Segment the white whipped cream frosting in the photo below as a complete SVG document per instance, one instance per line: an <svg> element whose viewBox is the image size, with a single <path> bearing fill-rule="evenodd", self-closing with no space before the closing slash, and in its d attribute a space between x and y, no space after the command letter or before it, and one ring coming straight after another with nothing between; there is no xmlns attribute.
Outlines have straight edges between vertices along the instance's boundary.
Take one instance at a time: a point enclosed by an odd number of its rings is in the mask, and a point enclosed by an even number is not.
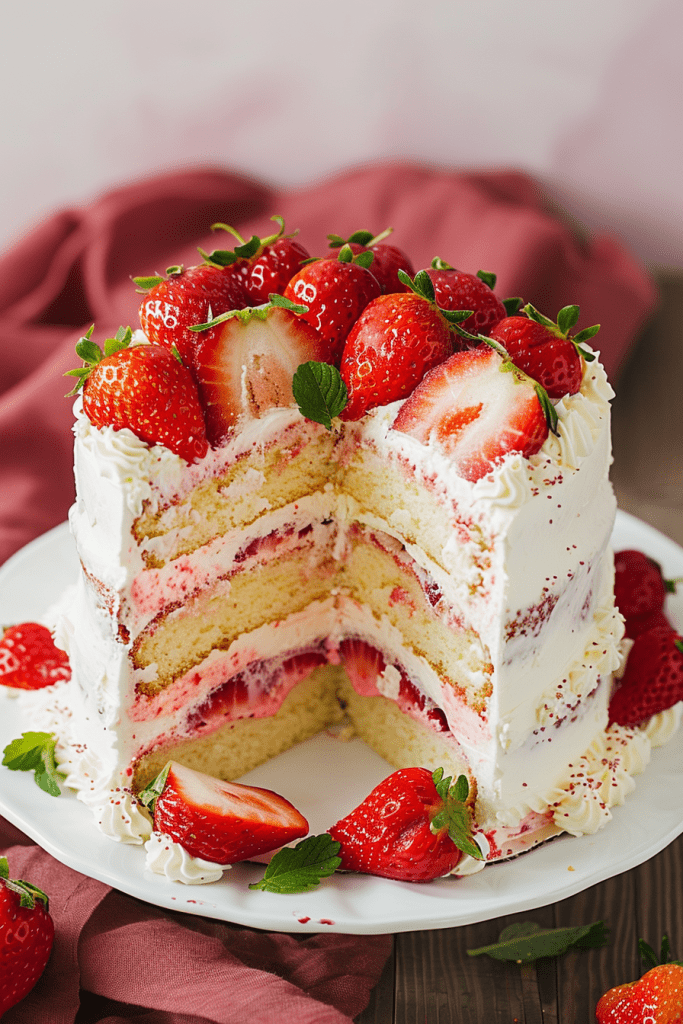
<svg viewBox="0 0 683 1024"><path fill-rule="evenodd" d="M219 880L225 871L230 869L231 865L220 865L192 856L180 845L164 834L154 831L145 844L146 858L146 867L154 873L165 876L169 880L188 885L208 884Z"/></svg>

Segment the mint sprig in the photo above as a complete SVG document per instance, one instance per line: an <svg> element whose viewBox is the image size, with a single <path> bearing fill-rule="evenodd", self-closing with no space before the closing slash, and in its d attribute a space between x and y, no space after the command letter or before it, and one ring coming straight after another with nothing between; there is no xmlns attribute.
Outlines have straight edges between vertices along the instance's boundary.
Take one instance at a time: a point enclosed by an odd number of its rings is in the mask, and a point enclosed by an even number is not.
<svg viewBox="0 0 683 1024"><path fill-rule="evenodd" d="M308 419L321 424L331 431L331 420L342 412L348 401L348 394L346 386L337 368L330 364L323 362L309 361L299 366L293 377L292 384L293 394L302 415Z"/></svg>
<svg viewBox="0 0 683 1024"><path fill-rule="evenodd" d="M497 943L466 951L470 957L485 955L497 960L516 962L521 964L530 963L543 957L553 957L561 955L571 949L600 948L608 942L608 929L603 921L571 928L546 929L535 922L528 921L515 923L505 928L500 934Z"/></svg>
<svg viewBox="0 0 683 1024"><path fill-rule="evenodd" d="M250 889L282 894L292 894L309 892L318 886L322 878L331 876L341 864L341 859L338 855L341 845L326 833L321 835L308 837L300 842L293 848L285 847L276 853L266 868L263 878L259 881L249 885Z"/></svg>
<svg viewBox="0 0 683 1024"><path fill-rule="evenodd" d="M436 789L443 802L443 807L431 820L430 829L434 835L446 828L451 839L458 849L477 860L483 860L482 852L472 838L472 819L470 810L466 804L469 792L469 784L466 776L460 775L453 784L451 776L444 778L443 768L438 768L432 774Z"/></svg>
<svg viewBox="0 0 683 1024"><path fill-rule="evenodd" d="M19 738L12 741L4 750L3 765L14 771L33 771L35 780L39 787L49 794L56 797L61 795L59 783L65 779L66 775L58 770L55 757L56 736L45 732L26 732Z"/></svg>

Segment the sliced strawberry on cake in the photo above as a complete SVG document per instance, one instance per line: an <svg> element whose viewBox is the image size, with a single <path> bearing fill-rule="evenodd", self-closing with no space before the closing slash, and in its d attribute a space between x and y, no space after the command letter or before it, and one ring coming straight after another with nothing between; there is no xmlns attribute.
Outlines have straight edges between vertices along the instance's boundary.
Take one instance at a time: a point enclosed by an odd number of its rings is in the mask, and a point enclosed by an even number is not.
<svg viewBox="0 0 683 1024"><path fill-rule="evenodd" d="M462 327L473 335L489 335L493 327L508 315L506 307L493 291L497 275L479 270L476 275L457 270L443 260L437 257L432 262L431 268L426 271L434 287L435 301L440 308L452 311L467 309L472 311L470 316L462 322Z"/></svg>
<svg viewBox="0 0 683 1024"><path fill-rule="evenodd" d="M338 249L347 244L355 255L368 251L372 253L374 258L371 267L373 275L377 280L383 294L408 291L407 286L399 279L398 270L402 270L412 278L416 275L409 257L397 246L384 244L384 239L390 235L393 229L389 228L375 236L368 230L355 231L347 240L336 234L327 235L331 248Z"/></svg>
<svg viewBox="0 0 683 1024"><path fill-rule="evenodd" d="M174 352L160 345L132 344L131 328L118 330L116 337L105 340L104 351L91 339L92 327L76 346L76 352L84 362L83 366L65 374L77 378L77 384L70 394L74 396L82 387L84 412L95 427L111 427L116 430L129 429L145 443L163 445L189 462L202 458L208 450L204 420L195 383L191 375Z"/></svg>
<svg viewBox="0 0 683 1024"><path fill-rule="evenodd" d="M388 404L409 395L428 371L449 357L454 348L453 323L470 315L470 311L459 313L443 313L434 302L434 291L426 272L419 273L413 281L401 270L398 275L409 290L378 297L367 306L351 329L344 348L340 371L350 398L342 417L347 420L358 420L370 409Z"/></svg>
<svg viewBox="0 0 683 1024"><path fill-rule="evenodd" d="M340 845L341 868L403 881L427 881L450 874L465 853L479 860L482 856L471 835L471 810L468 804L469 786L464 775L451 785L451 778L443 778L442 768L432 772L421 766L396 771L376 787L358 807L327 831Z"/></svg>
<svg viewBox="0 0 683 1024"><path fill-rule="evenodd" d="M554 409L540 386L515 367L495 349L483 345L475 349L458 352L429 372L400 410L393 424L393 429L408 434L424 444L432 443L452 459L459 475L473 482L488 474L508 453L517 452L527 458L539 451L548 435L549 426L554 429L557 421Z"/></svg>
<svg viewBox="0 0 683 1024"><path fill-rule="evenodd" d="M355 256L349 246L343 246L336 259L318 259L308 263L290 280L283 294L294 303L304 304L308 309L301 317L314 327L327 343L326 362L338 364L345 341L352 326L368 303L380 294L380 285L371 272L373 253L363 252Z"/></svg>
<svg viewBox="0 0 683 1024"><path fill-rule="evenodd" d="M528 303L524 308L525 316L506 317L494 326L489 335L503 346L514 363L542 385L551 399L559 399L565 395L577 393L581 386L585 361L592 361L595 357L593 353L581 346L598 332L599 324L587 328L575 335L569 333L578 320L580 309L575 305L565 307L559 312L556 323L542 314Z"/></svg>
<svg viewBox="0 0 683 1024"><path fill-rule="evenodd" d="M292 379L299 366L310 361L326 362L328 347L324 339L300 314L302 308L274 294L273 301L264 305L231 312L204 325L197 325L193 329L199 339L194 358L195 375L206 420L207 436L214 447L226 438L242 415L258 417L271 408L291 405L294 401Z"/></svg>
<svg viewBox="0 0 683 1024"><path fill-rule="evenodd" d="M220 780L171 761L140 795L140 801L152 811L155 831L170 838L184 848L191 856L220 865L232 864L271 851L306 835L309 830L308 822L289 801L269 790Z"/></svg>
<svg viewBox="0 0 683 1024"><path fill-rule="evenodd" d="M33 622L28 622L8 627L4 632L0 641L0 684L14 688L33 690L42 688L71 678L71 671L68 658L65 652L56 647L49 630L41 624Z"/></svg>

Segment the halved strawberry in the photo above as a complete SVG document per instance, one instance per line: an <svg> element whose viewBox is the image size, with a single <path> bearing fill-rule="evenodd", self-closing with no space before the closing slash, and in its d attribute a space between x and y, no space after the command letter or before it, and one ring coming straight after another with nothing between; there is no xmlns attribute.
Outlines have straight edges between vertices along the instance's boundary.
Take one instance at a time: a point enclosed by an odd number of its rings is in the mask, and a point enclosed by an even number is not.
<svg viewBox="0 0 683 1024"><path fill-rule="evenodd" d="M361 872L404 881L428 881L448 874L456 866L464 852L480 860L482 856L471 835L471 814L466 802L469 789L466 777L461 775L455 784L444 778L442 768L432 772L420 766L396 771L376 787L358 807L327 831L340 845L341 869Z"/></svg>
<svg viewBox="0 0 683 1024"><path fill-rule="evenodd" d="M345 341L352 326L368 303L380 294L380 286L370 269L366 268L364 257L373 258L365 252L355 257L348 246L343 246L337 259L320 259L307 264L291 279L284 291L285 297L296 303L301 303L308 307L302 318L314 327L327 343L326 353L320 360L333 364L338 364Z"/></svg>
<svg viewBox="0 0 683 1024"><path fill-rule="evenodd" d="M475 349L458 352L429 372L400 409L392 428L410 435L424 444L433 442L452 459L459 475L473 482L490 473L505 455L516 451L528 458L540 449L548 435L549 422L554 423L551 405L539 395L538 386L492 348L483 345Z"/></svg>
<svg viewBox="0 0 683 1024"><path fill-rule="evenodd" d="M140 800L153 811L155 831L167 835L193 856L221 865L235 863L280 847L307 834L309 829L307 821L288 800L269 790L219 780L171 761L140 796Z"/></svg>
<svg viewBox="0 0 683 1024"><path fill-rule="evenodd" d="M299 365L311 360L324 362L327 350L325 340L295 311L298 307L286 308L280 305L268 304L236 312L209 329L204 337L198 332L199 342L194 355L194 371L206 420L207 435L213 447L223 442L240 416L245 414L257 417L273 407L293 404L292 379Z"/></svg>
<svg viewBox="0 0 683 1024"><path fill-rule="evenodd" d="M70 678L71 671L67 654L55 646L50 631L43 625L33 622L29 622L7 627L0 640L0 684L15 688L26 689L39 689Z"/></svg>
<svg viewBox="0 0 683 1024"><path fill-rule="evenodd" d="M432 262L431 268L426 271L434 285L435 301L439 307L448 310L472 310L471 316L462 322L462 328L474 335L489 335L493 327L507 315L506 308L493 291L497 275L481 271L475 275L457 270L439 258L435 258Z"/></svg>
<svg viewBox="0 0 683 1024"><path fill-rule="evenodd" d="M383 240L391 234L393 229L389 228L374 237L370 231L359 230L355 232L346 240L335 234L327 235L331 248L338 249L348 244L354 254L370 251L374 256L371 271L378 282L383 294L408 291L407 286L398 278L398 269L402 270L412 278L416 275L409 257L397 246L384 244Z"/></svg>

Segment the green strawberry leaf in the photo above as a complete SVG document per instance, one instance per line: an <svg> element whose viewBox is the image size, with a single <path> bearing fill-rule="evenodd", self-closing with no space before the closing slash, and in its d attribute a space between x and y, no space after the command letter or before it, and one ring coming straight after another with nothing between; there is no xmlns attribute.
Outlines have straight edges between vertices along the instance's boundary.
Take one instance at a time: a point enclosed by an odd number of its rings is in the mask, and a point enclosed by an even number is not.
<svg viewBox="0 0 683 1024"><path fill-rule="evenodd" d="M0 878L4 883L6 888L16 893L20 898L20 906L29 909L34 909L36 900L38 900L44 904L44 909L47 911L49 907L49 901L47 895L37 887L30 883L20 879L9 879L9 867L7 858L3 856L0 859Z"/></svg>
<svg viewBox="0 0 683 1024"><path fill-rule="evenodd" d="M148 276L140 276L131 278L137 287L136 291L143 293L151 290L163 282L165 278L159 275L152 275Z"/></svg>
<svg viewBox="0 0 683 1024"><path fill-rule="evenodd" d="M466 950L469 956L486 955L498 960L522 963L530 963L542 957L553 957L561 955L571 949L599 948L607 943L607 928L602 920L591 924L570 928L546 929L534 922L520 922L510 925L501 932L497 942L488 946Z"/></svg>
<svg viewBox="0 0 683 1024"><path fill-rule="evenodd" d="M434 257L431 263L431 268L438 270L451 270L455 269L454 267L439 257Z"/></svg>
<svg viewBox="0 0 683 1024"><path fill-rule="evenodd" d="M19 738L12 741L4 750L3 765L14 771L33 771L35 780L41 789L53 796L59 796L61 791L58 783L66 778L65 774L58 770L55 757L56 736L45 732L26 732Z"/></svg>
<svg viewBox="0 0 683 1024"><path fill-rule="evenodd" d="M579 318L580 308L578 305L569 305L564 307L559 311L557 319L557 325L564 336L566 336L571 328L575 326Z"/></svg>
<svg viewBox="0 0 683 1024"><path fill-rule="evenodd" d="M293 394L302 415L308 419L321 424L331 431L331 420L342 412L348 401L348 394L346 386L337 368L330 364L322 362L309 361L300 365L294 375L292 382Z"/></svg>
<svg viewBox="0 0 683 1024"><path fill-rule="evenodd" d="M276 293L270 293L268 302L256 306L233 310L229 310L209 320L205 323L193 325L188 325L188 329L193 332L200 332L214 327L231 319L238 319L241 323L246 324L252 319L266 320L271 309L275 307L287 309L297 314L307 313L309 307L305 305L298 305L283 296Z"/></svg>
<svg viewBox="0 0 683 1024"><path fill-rule="evenodd" d="M521 297L509 297L501 301L506 311L506 315L509 317L517 315L524 301Z"/></svg>
<svg viewBox="0 0 683 1024"><path fill-rule="evenodd" d="M341 864L341 858L337 855L341 845L326 833L318 836L310 836L300 842L293 848L285 847L276 853L266 868L263 878L259 881L249 885L249 889L260 890L282 894L293 894L307 892L315 889L323 878L332 875Z"/></svg>
<svg viewBox="0 0 683 1024"><path fill-rule="evenodd" d="M153 813L157 798L161 795L165 787L167 778L171 767L170 760L161 771L138 796L138 800Z"/></svg>
<svg viewBox="0 0 683 1024"><path fill-rule="evenodd" d="M433 817L430 823L430 829L435 835L445 828L456 847L476 860L483 860L483 855L472 837L472 818L471 813L465 802L469 793L469 784L466 776L462 775L451 786L451 777L444 778L443 768L438 768L432 774L436 790L443 802L443 806Z"/></svg>
<svg viewBox="0 0 683 1024"><path fill-rule="evenodd" d="M478 270L476 276L480 279L492 290L494 289L497 280L497 276L495 273Z"/></svg>

